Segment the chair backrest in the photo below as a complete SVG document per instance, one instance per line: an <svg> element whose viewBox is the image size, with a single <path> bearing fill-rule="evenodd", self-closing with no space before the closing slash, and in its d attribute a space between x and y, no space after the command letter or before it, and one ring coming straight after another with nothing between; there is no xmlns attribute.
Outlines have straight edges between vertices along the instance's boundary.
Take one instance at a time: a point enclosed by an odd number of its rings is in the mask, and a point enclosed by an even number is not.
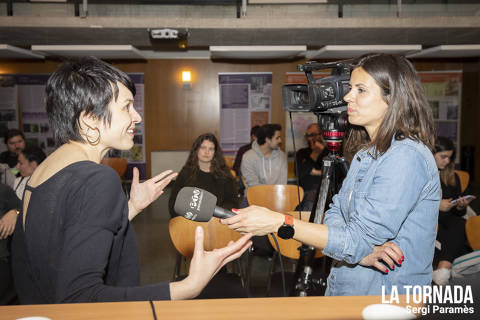
<svg viewBox="0 0 480 320"><path fill-rule="evenodd" d="M210 251L217 248L225 247L231 240L235 241L241 237L241 234L228 228L228 227L220 223L218 218L213 218L208 222L198 222L192 221L180 216L178 216L171 219L169 223L169 231L171 239L177 251L187 258L191 258L193 255L195 244L195 230L197 226L201 226L204 230L204 249Z"/></svg>
<svg viewBox="0 0 480 320"><path fill-rule="evenodd" d="M232 156L224 156L225 162L228 168L232 169L233 168L234 160Z"/></svg>
<svg viewBox="0 0 480 320"><path fill-rule="evenodd" d="M298 194L298 190L296 185L256 185L247 189L247 199L249 204L265 207L271 210L284 213L289 211L293 211L303 199L304 193L303 188L299 187L300 200Z"/></svg>
<svg viewBox="0 0 480 320"><path fill-rule="evenodd" d="M468 219L465 226L467 239L472 249L475 250L480 249L480 216L473 216Z"/></svg>
<svg viewBox="0 0 480 320"><path fill-rule="evenodd" d="M277 239L280 251L283 256L293 259L299 259L300 253L298 249L302 244L302 243L296 240L292 239L285 240L278 237L276 233L274 233ZM292 211L286 213L292 215L296 219L300 219L303 221L309 221L310 216L310 212L306 211L298 212L300 211ZM271 244L276 251L277 248L271 234L269 234L268 237ZM319 258L323 255L320 250L316 249L315 258Z"/></svg>
<svg viewBox="0 0 480 320"><path fill-rule="evenodd" d="M101 163L114 169L120 177L121 178L122 178L126 171L127 167L127 160L126 158L112 157L108 157L102 159Z"/></svg>
<svg viewBox="0 0 480 320"><path fill-rule="evenodd" d="M461 187L461 191L464 192L467 187L468 186L470 177L468 172L461 170L455 170L455 173L459 176Z"/></svg>

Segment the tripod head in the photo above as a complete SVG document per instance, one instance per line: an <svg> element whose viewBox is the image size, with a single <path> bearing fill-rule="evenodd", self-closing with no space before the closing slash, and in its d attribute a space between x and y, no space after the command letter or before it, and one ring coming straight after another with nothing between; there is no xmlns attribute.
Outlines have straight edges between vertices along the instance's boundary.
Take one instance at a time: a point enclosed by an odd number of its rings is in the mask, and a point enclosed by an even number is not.
<svg viewBox="0 0 480 320"><path fill-rule="evenodd" d="M348 124L347 119L345 112L320 112L315 114L317 115L319 127L323 130L323 137L327 145L327 149L328 149L330 153L335 154L340 150L345 134L346 128Z"/></svg>

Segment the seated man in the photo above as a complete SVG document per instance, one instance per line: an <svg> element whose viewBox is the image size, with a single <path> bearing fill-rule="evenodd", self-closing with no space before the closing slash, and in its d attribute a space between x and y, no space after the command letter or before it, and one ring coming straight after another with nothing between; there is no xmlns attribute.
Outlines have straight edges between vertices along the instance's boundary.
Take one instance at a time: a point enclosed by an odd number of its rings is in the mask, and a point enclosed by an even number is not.
<svg viewBox="0 0 480 320"><path fill-rule="evenodd" d="M298 167L298 174L299 184L304 190L304 199L302 203L302 210L311 210L312 208L316 192L321 181L322 170L322 159L328 154L328 150L323 139L321 131L317 123L312 123L306 128L305 137L309 146L298 150L296 156L296 160Z"/></svg>
<svg viewBox="0 0 480 320"><path fill-rule="evenodd" d="M37 167L46 157L45 153L39 147L35 147L31 146L33 147L28 147L21 151L18 156L18 161L17 168L21 176L16 178L14 183L13 188L17 196L20 200L23 199L24 190L26 185L34 171Z"/></svg>
<svg viewBox="0 0 480 320"><path fill-rule="evenodd" d="M18 160L18 156L19 152L25 149L25 139L23 133L17 129L9 129L4 138L4 141L8 149L0 154L0 163L6 163L11 168L15 168L17 164Z"/></svg>
<svg viewBox="0 0 480 320"><path fill-rule="evenodd" d="M281 126L278 124L265 124L257 131L257 140L252 143L252 149L248 151L244 154L241 166L241 172L244 178L246 189L252 186L263 184L286 184L288 171L286 154L280 149L281 139Z"/></svg>

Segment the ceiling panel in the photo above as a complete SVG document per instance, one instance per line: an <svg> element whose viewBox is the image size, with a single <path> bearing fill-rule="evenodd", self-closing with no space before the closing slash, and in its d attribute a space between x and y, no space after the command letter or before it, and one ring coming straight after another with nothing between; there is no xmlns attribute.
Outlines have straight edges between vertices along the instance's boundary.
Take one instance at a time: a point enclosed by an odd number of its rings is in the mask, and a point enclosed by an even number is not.
<svg viewBox="0 0 480 320"><path fill-rule="evenodd" d="M20 48L6 44L0 44L0 59L44 59L43 55L37 53L33 53L32 51Z"/></svg>
<svg viewBox="0 0 480 320"><path fill-rule="evenodd" d="M101 59L146 59L144 55L137 49L131 45L32 45L32 51L44 54L49 56L66 57L94 56Z"/></svg>
<svg viewBox="0 0 480 320"><path fill-rule="evenodd" d="M418 51L422 49L422 45L328 45L316 51L311 51L307 52L307 58L312 59L345 59L357 57L367 53L374 52L380 52L394 54L406 54Z"/></svg>
<svg viewBox="0 0 480 320"><path fill-rule="evenodd" d="M459 57L463 58L472 57L480 57L480 44L470 45L442 45L433 47L423 50L419 52L408 55L409 58L455 58Z"/></svg>
<svg viewBox="0 0 480 320"><path fill-rule="evenodd" d="M212 59L291 59L306 55L305 54L308 46L302 45L304 46L209 46L211 60Z"/></svg>

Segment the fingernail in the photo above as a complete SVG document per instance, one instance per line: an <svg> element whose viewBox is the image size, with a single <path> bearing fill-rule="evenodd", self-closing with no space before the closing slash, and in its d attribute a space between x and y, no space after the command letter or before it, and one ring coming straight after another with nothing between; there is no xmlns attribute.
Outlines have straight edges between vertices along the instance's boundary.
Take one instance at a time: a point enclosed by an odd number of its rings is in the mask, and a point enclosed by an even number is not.
<svg viewBox="0 0 480 320"><path fill-rule="evenodd" d="M403 260L401 259L399 259L398 262L400 264L402 264Z"/></svg>
<svg viewBox="0 0 480 320"><path fill-rule="evenodd" d="M390 271L387 269L385 269L385 273L388 273Z"/></svg>
<svg viewBox="0 0 480 320"><path fill-rule="evenodd" d="M403 262L404 260L404 256L403 255L401 259L402 259Z"/></svg>
<svg viewBox="0 0 480 320"><path fill-rule="evenodd" d="M238 211L238 209L236 209L232 208L231 211L237 213Z"/></svg>
<svg viewBox="0 0 480 320"><path fill-rule="evenodd" d="M392 266L392 270L396 269L395 268L395 266Z"/></svg>

